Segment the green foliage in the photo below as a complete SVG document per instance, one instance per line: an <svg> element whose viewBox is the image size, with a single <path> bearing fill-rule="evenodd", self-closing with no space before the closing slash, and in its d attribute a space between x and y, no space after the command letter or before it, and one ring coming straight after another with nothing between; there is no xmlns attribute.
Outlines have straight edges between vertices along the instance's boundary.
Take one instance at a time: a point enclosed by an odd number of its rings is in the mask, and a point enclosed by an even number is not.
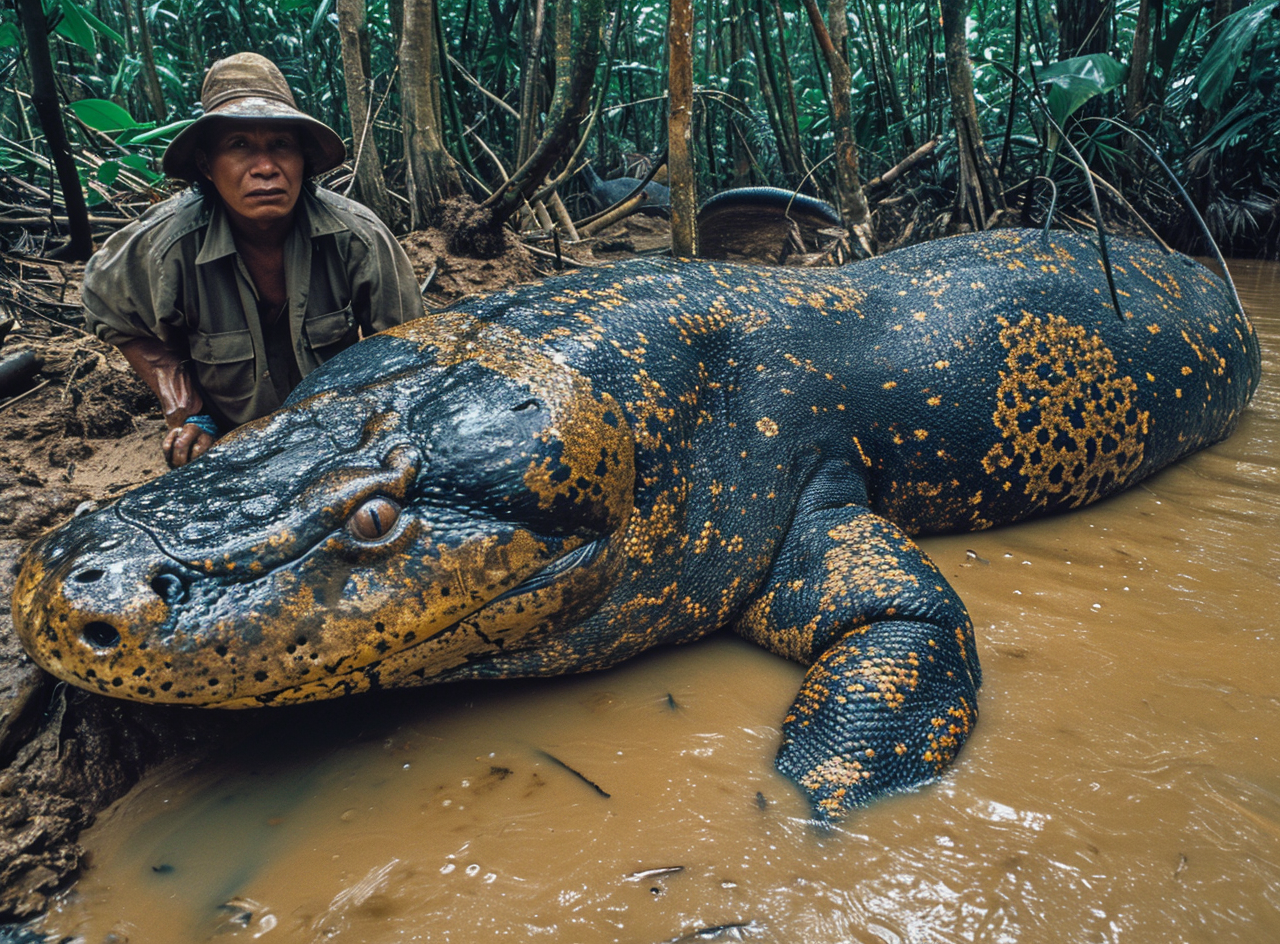
<svg viewBox="0 0 1280 944"><path fill-rule="evenodd" d="M114 199L159 184L157 159L167 141L196 117L203 72L214 59L239 50L257 50L280 64L302 108L350 136L334 0L45 0L51 43L72 138L94 200ZM1223 233L1262 234L1274 215L1266 196L1280 190L1280 31L1273 22L1280 0L1259 0L1211 27L1210 6L1199 0L1156 2L1144 98L1130 118L1193 188ZM1066 6L1055 0L1023 0L1022 35L1014 36L1016 0L972 0L968 25L975 91L988 150L999 155L1009 135L1006 189L1046 172L1061 185L1060 212L1088 212L1079 171L1055 159L1053 134L1028 92L1033 85L1094 170L1123 185L1129 198L1159 218L1180 216L1154 175L1118 134L1091 119L1123 116L1139 0L1116 0L1104 51L1079 56L1059 48ZM826 71L800 0L698 0L694 41L695 137L702 196L733 185L771 183L831 195L833 142ZM931 136L945 139L934 163L916 168L903 183L912 200L943 207L954 189L955 154L937 4L931 0L847 0L853 111L864 180L886 170ZM531 84L535 127L543 121L555 70L553 39L556 2L547 0L543 41L526 75L534 0L438 0L443 42L458 66L448 66L446 142L454 156L474 155L477 195L500 179L493 160L514 171L520 121L495 101L519 109L521 84ZM608 62L597 75L601 107L587 149L601 171L618 166L625 151L655 156L665 148L667 5L653 0L616 0L617 20L604 36ZM47 181L47 152L30 108L22 32L11 4L0 8L0 170ZM402 0L366 0L375 119L372 136L386 166L389 188L405 193L397 66L399 26L391 21ZM153 74L143 53L141 27L145 20L154 50ZM154 81L163 100L158 109L146 91Z"/></svg>
<svg viewBox="0 0 1280 944"><path fill-rule="evenodd" d="M1197 90L1205 108L1215 109L1220 105L1236 74L1241 58L1250 46L1257 42L1274 47L1274 42L1267 43L1268 32L1274 37L1273 28L1278 5L1277 0L1259 0L1250 6L1227 17L1219 26L1216 37L1204 56L1197 72Z"/></svg>
<svg viewBox="0 0 1280 944"><path fill-rule="evenodd" d="M95 44L94 32L78 6L70 0L57 0L57 9L62 14L56 27L56 32L80 46L90 53L94 52Z"/></svg>
<svg viewBox="0 0 1280 944"><path fill-rule="evenodd" d="M1278 7L1274 1L1254 4L1225 19L1199 62L1194 83L1205 118L1197 125L1202 134L1190 145L1185 165L1214 184L1203 210L1211 229L1228 247L1249 252L1271 231L1267 252L1275 252L1276 208L1280 200L1280 109L1275 92L1280 79L1280 31L1274 25Z"/></svg>
<svg viewBox="0 0 1280 944"><path fill-rule="evenodd" d="M149 129L154 127L154 123L139 123L123 108L108 100L102 99L85 99L74 103L69 106L72 113L89 127L95 130L110 133L126 130Z"/></svg>
<svg viewBox="0 0 1280 944"><path fill-rule="evenodd" d="M1121 86L1127 80L1128 68L1107 54L1099 53L1064 60L1044 66L1037 71L1036 78L1040 84L1048 87L1047 104L1051 116L1060 125L1089 100Z"/></svg>

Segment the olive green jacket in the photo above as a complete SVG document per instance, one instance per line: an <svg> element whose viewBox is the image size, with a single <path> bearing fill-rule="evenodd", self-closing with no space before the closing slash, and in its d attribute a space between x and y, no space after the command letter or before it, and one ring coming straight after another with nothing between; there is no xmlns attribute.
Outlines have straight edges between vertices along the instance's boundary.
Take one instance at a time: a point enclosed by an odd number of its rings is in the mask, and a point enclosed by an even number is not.
<svg viewBox="0 0 1280 944"><path fill-rule="evenodd" d="M255 287L238 252L220 200L209 207L198 193L189 191L151 207L141 218L112 235L86 265L82 293L87 325L100 339L118 346L138 337L153 337L189 361L206 408L227 429L277 410L289 385L271 376ZM381 221L367 207L328 191L306 187L298 201L297 223L285 243L289 335L299 374L304 376L359 338L422 316L424 307L408 257Z"/></svg>

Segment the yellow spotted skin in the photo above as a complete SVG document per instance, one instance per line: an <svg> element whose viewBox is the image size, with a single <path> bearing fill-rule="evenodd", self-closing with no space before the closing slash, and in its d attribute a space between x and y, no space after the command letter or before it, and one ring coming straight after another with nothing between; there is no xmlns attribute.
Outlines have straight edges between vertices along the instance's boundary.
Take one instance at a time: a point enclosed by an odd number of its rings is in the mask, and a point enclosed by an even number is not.
<svg viewBox="0 0 1280 944"><path fill-rule="evenodd" d="M228 435L204 457L41 539L26 554L14 595L15 625L30 654L58 677L113 697L219 707L274 705L457 679L547 675L602 669L654 645L692 641L724 626L811 668L784 725L778 765L810 797L816 816L835 818L873 797L935 778L957 755L976 721L980 663L965 606L908 535L988 527L1091 503L1230 433L1257 383L1260 360L1254 331L1217 278L1189 259L1118 239L1111 252L1123 312L1115 313L1093 241L1073 235L1002 231L939 241L829 271L654 260L601 268L469 301L358 344L307 378L281 411Z"/></svg>

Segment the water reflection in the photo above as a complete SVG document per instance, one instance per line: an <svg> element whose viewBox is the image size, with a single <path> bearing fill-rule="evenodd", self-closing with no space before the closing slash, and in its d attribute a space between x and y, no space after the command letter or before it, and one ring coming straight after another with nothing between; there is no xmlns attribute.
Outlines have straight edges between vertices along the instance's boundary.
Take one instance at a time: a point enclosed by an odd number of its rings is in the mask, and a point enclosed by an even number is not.
<svg viewBox="0 0 1280 944"><path fill-rule="evenodd" d="M961 760L942 783L874 805L828 835L812 830L801 798L771 769L781 719L800 683L801 670L730 637L652 655L609 673L563 680L461 687L272 713L273 727L206 764L160 772L131 794L84 837L95 865L50 921L50 928L95 944L259 939L278 942L755 940L824 942L1257 941L1280 939L1280 762L1270 734L1279 728L1280 433L1280 316L1275 266L1240 264L1240 289L1263 335L1264 384L1234 438L1099 506L1054 520L924 542L974 613L986 674L980 723Z"/></svg>

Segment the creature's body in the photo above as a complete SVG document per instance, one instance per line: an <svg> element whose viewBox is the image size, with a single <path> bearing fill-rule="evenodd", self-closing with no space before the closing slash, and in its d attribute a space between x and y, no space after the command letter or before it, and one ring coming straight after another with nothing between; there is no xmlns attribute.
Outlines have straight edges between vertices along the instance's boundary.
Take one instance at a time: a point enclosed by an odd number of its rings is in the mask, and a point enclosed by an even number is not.
<svg viewBox="0 0 1280 944"><path fill-rule="evenodd" d="M584 164L582 171L592 197L602 209L606 209L624 200L634 192L641 183L640 178L622 177L606 180L601 178L590 164ZM643 186L646 197L644 209L670 208L670 189L662 184L651 181Z"/></svg>
<svg viewBox="0 0 1280 944"><path fill-rule="evenodd" d="M820 199L788 189L771 187L742 187L722 191L707 199L699 208L699 224L708 215L725 208L741 208L763 211L779 211L783 214L793 213L813 218L828 226L840 226L842 221L838 211L830 204Z"/></svg>
<svg viewBox="0 0 1280 944"><path fill-rule="evenodd" d="M14 598L18 628L29 651L54 674L113 696L201 705L255 706L466 678L547 675L604 668L658 643L690 642L726 624L777 653L812 666L784 728L778 763L825 816L934 776L956 755L974 722L980 673L971 624L960 600L907 534L983 528L1079 506L1127 486L1231 432L1259 377L1257 339L1219 280L1194 262L1146 244L1117 241L1111 253L1125 318L1114 311L1094 242L1082 237L1004 231L931 243L834 270L768 270L707 263L653 262L599 269L483 298L362 342L307 378L281 412L239 430L201 459L46 537L28 553Z"/></svg>
<svg viewBox="0 0 1280 944"><path fill-rule="evenodd" d="M786 189L767 187L750 187L721 191L710 198L699 208L697 222L700 255L705 259L731 260L775 264L813 264L808 250L831 240L822 237L835 231L843 232L841 219L834 207L821 200Z"/></svg>

